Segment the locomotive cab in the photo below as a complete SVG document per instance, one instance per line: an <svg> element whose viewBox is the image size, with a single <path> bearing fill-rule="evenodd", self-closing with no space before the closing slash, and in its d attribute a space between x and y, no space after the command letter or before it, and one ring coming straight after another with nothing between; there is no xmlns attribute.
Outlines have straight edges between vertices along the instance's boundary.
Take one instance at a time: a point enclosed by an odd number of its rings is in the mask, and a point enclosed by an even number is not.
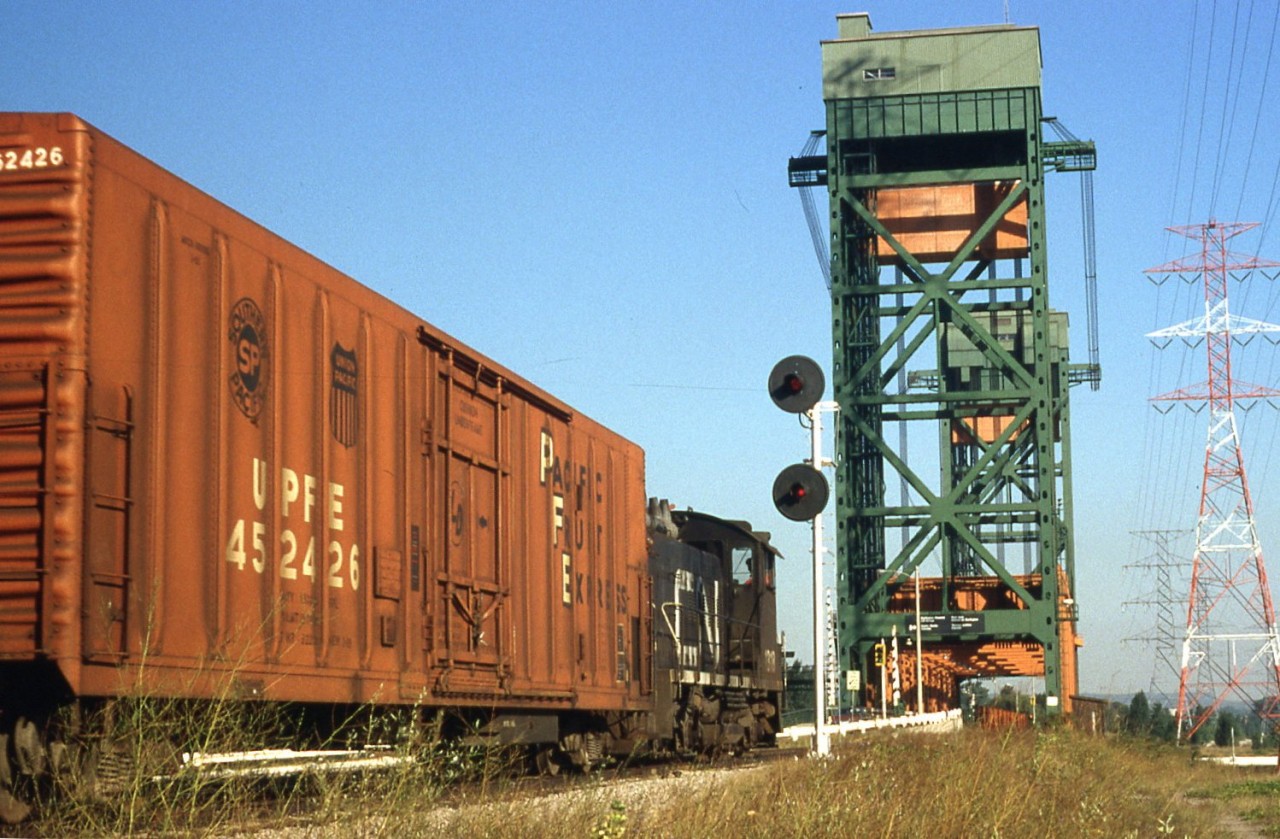
<svg viewBox="0 0 1280 839"><path fill-rule="evenodd" d="M780 725L781 652L777 637L774 567L779 554L769 543L769 533L753 531L747 522L726 520L693 511L668 511L664 505L651 505L650 526L654 621L655 712L658 731L679 751L735 751L773 742Z"/></svg>
<svg viewBox="0 0 1280 839"><path fill-rule="evenodd" d="M770 543L770 533L753 531L748 522L725 520L693 511L673 512L682 543L716 557L720 563L720 574L728 583L728 643L726 651L727 671L732 675L766 681L769 674L776 671L780 656L777 631L776 598L774 583L775 561L781 555Z"/></svg>

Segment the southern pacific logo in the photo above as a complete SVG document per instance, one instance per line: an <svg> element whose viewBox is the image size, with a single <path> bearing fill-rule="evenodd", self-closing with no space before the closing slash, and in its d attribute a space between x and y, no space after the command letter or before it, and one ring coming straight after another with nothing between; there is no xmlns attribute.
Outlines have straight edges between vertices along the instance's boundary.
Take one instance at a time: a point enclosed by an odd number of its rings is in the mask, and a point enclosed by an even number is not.
<svg viewBox="0 0 1280 839"><path fill-rule="evenodd" d="M252 299L245 297L237 301L232 308L229 319L228 339L231 346L233 372L229 379L230 390L237 406L250 421L256 422L261 412L265 396L268 353L266 338L265 320L259 308Z"/></svg>

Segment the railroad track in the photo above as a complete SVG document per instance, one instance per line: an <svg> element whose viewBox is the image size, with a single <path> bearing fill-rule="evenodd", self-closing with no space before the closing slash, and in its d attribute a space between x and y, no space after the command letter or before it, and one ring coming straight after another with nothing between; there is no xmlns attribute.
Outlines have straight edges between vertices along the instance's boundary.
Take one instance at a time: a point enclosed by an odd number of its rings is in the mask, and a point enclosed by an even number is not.
<svg viewBox="0 0 1280 839"><path fill-rule="evenodd" d="M177 816L193 820L186 827L278 836L283 810L297 814L287 819L300 834L312 837L317 826L332 819L333 811L325 812L324 795L346 776L388 774L392 781L386 785L402 794L420 781L431 787L430 794L417 799L429 801L443 823L472 808L522 806L553 806L557 797L604 796L634 803L671 784L683 785L806 755L806 749L789 745L756 749L738 756L641 759L595 768L587 772L568 770L552 775L530 773L533 762L514 757L490 755L481 758L500 768L483 778L448 783L439 790L428 777L430 762L389 747L314 751L274 749L218 754L186 753L173 773L150 777L144 797L181 799L174 790L198 790L201 797L233 801L234 819L224 823L228 808L219 808L205 816ZM37 835L57 828L56 805L51 822L27 824ZM402 772L423 774L402 784L393 773ZM344 812L359 806L359 796L340 806ZM366 795L379 796L379 784L370 782ZM218 821L214 824L202 822L206 818ZM123 788L108 795L123 794Z"/></svg>
<svg viewBox="0 0 1280 839"><path fill-rule="evenodd" d="M566 771L555 775L506 773L484 779L450 784L431 805L438 812L442 822L472 808L501 807L524 804L539 806L556 798L603 794L625 800L644 799L647 787L660 788L667 785L696 783L699 777L722 777L724 773L751 770L779 760L797 759L806 755L808 749L791 746L760 748L734 757L664 759L642 759L594 769L588 772ZM199 756L184 771L200 773L202 777L216 779L263 777L278 779L310 773L344 773L368 771L393 771L409 761L397 754L379 754L377 749L343 753L276 752L254 755ZM234 825L237 830L262 830L276 836L276 828L266 828L259 814L265 806L256 813L246 813L246 823ZM315 824L307 824L304 831L310 837Z"/></svg>

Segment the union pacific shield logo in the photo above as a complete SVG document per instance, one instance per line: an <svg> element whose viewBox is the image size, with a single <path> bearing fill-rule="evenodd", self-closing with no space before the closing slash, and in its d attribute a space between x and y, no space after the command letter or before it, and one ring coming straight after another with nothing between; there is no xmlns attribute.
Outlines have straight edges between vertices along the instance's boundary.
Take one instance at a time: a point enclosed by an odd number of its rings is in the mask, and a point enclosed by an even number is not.
<svg viewBox="0 0 1280 839"><path fill-rule="evenodd" d="M228 339L231 347L233 372L228 380L233 400L242 413L255 424L261 412L265 396L268 355L265 319L253 299L246 297L237 301L232 308L229 319Z"/></svg>
<svg viewBox="0 0 1280 839"><path fill-rule="evenodd" d="M348 449L356 444L358 429L357 399L358 395L358 367L355 349L348 350L335 342L331 352L331 363L332 377L330 401L330 424L335 441Z"/></svg>

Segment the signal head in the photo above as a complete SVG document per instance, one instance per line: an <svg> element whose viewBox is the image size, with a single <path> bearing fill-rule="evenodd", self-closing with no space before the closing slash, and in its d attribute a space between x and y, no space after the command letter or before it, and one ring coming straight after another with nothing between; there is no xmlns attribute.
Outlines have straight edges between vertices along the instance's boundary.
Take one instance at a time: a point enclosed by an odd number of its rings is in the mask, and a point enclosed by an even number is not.
<svg viewBox="0 0 1280 839"><path fill-rule="evenodd" d="M769 376L768 385L771 398L779 408L792 413L803 413L811 409L820 399L825 389L825 378L819 365L810 358L800 355L794 355L783 359L775 365Z"/></svg>
<svg viewBox="0 0 1280 839"><path fill-rule="evenodd" d="M800 463L789 466L783 469L776 478L773 487L773 497L775 506L782 515L794 521L804 521L813 519L825 508L829 494L829 486L823 474L809 465Z"/></svg>

